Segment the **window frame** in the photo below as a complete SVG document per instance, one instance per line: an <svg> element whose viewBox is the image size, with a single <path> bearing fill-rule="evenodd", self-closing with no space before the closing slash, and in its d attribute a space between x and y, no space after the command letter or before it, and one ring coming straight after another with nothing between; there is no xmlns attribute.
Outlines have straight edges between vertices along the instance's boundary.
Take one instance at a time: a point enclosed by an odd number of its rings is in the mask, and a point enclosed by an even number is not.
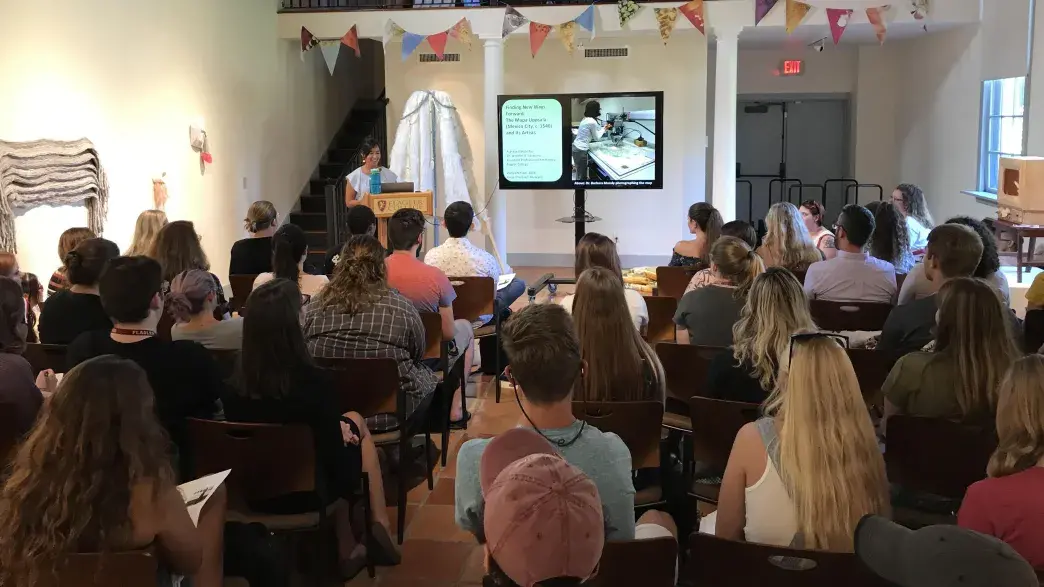
<svg viewBox="0 0 1044 587"><path fill-rule="evenodd" d="M981 100L982 104L980 116L980 141L978 161L979 167L979 176L978 187L980 191L996 195L999 188L990 185L991 173L998 173L997 165L991 165L991 156L1001 157L1020 156L1025 154L1026 86L1027 77L1023 76L983 81ZM1023 110L1021 114L1003 114L1003 94L1004 82L1012 79L1017 86L1022 79L1023 94L1022 98ZM1003 120L1018 120L1021 125L1023 138L1018 154L1002 150L1001 139ZM995 120L997 124L990 124Z"/></svg>

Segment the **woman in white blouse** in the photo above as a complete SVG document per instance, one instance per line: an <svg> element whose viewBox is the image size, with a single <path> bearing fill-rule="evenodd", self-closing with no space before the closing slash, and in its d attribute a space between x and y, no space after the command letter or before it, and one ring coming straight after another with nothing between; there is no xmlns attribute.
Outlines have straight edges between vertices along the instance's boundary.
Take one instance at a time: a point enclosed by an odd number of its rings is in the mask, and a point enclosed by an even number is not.
<svg viewBox="0 0 1044 587"><path fill-rule="evenodd" d="M381 183L392 183L400 181L398 176L389 169L380 166L382 153L379 145L374 139L368 138L360 145L360 153L363 157L363 162L361 166L350 173L347 177L345 200L346 205L350 208L362 203L364 197L370 193L371 172L376 169L380 172Z"/></svg>
<svg viewBox="0 0 1044 587"><path fill-rule="evenodd" d="M892 201L905 218L909 235L910 249L917 254L926 248L928 235L935 224L927 208L924 193L918 186L911 184L901 184L893 191Z"/></svg>
<svg viewBox="0 0 1044 587"><path fill-rule="evenodd" d="M283 224L272 237L273 249L272 265L273 272L262 273L257 276L253 284L253 289L257 289L260 285L277 278L283 278L297 283L302 295L310 297L319 292L329 281L325 275L312 275L304 272L304 262L308 254L307 240L304 231L296 225L290 224Z"/></svg>
<svg viewBox="0 0 1044 587"><path fill-rule="evenodd" d="M588 267L602 267L608 269L620 277L621 288L623 285L621 263L617 251L615 242L607 236L597 233L588 233L577 243L575 261L575 274L578 278ZM624 294L628 309L633 323L640 332L644 332L649 320L648 309L644 298L640 292L624 288ZM564 297L560 302L568 313L572 313L574 295L570 294Z"/></svg>
<svg viewBox="0 0 1044 587"><path fill-rule="evenodd" d="M611 123L600 124L597 118L601 116L600 103L592 100L585 105L584 117L578 127L576 135L572 144L572 155L575 168L575 179L581 181L588 180L589 160L589 151L591 143L600 141L603 137L604 133L612 127Z"/></svg>

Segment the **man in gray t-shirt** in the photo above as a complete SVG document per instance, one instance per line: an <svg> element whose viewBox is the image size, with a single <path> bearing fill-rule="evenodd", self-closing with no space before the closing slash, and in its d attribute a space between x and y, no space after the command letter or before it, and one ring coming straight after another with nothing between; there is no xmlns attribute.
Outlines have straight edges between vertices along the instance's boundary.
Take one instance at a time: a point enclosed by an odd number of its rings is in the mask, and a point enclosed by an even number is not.
<svg viewBox="0 0 1044 587"><path fill-rule="evenodd" d="M550 441L566 461L583 471L597 486L605 514L607 540L631 540L635 538L634 498L635 492L632 481L630 452L618 435L604 432L572 417L572 388L583 369L578 340L571 319L561 306L554 304L539 304L527 307L512 317L502 330L504 349L510 360L509 376L515 386L523 412L533 428ZM484 505L479 478L480 460L490 439L473 439L463 444L458 453L455 486L455 510L458 525L474 534L483 543L483 515Z"/></svg>

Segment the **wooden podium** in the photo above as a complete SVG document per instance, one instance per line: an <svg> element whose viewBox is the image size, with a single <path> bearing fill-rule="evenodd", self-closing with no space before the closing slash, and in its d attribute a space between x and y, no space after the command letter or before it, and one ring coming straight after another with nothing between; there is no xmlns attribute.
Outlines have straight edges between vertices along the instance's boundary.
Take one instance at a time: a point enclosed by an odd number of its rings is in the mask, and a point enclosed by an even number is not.
<svg viewBox="0 0 1044 587"><path fill-rule="evenodd" d="M434 216L432 191L424 192L387 193L377 194L367 194L363 200L364 204L371 208L377 218L377 236L383 246L387 247L387 226L388 220L396 211L406 208L416 209L426 216Z"/></svg>

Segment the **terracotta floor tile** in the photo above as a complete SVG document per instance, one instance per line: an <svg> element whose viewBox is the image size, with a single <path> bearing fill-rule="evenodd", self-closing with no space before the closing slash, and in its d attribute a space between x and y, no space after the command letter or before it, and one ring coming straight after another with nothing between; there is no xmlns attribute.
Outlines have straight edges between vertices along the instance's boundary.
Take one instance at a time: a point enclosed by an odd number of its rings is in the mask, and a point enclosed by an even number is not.
<svg viewBox="0 0 1044 587"><path fill-rule="evenodd" d="M449 585L457 582L463 571L464 564L474 546L472 544L423 540L408 540L403 546L402 552L403 558L401 565L389 568L387 573L382 576L379 584L383 587L389 585L439 585L443 583Z"/></svg>
<svg viewBox="0 0 1044 587"><path fill-rule="evenodd" d="M422 504L430 492L426 478L420 484L410 490L407 494L407 504Z"/></svg>
<svg viewBox="0 0 1044 587"><path fill-rule="evenodd" d="M459 528L456 523L454 505L435 505L427 504L419 509L406 535L407 540L474 543L475 539L470 533Z"/></svg>
<svg viewBox="0 0 1044 587"><path fill-rule="evenodd" d="M435 490L431 492L426 503L428 505L454 505L455 501L455 480L451 478L441 478L435 486Z"/></svg>
<svg viewBox="0 0 1044 587"><path fill-rule="evenodd" d="M397 514L398 508L394 506L388 506L386 509L389 521L391 522L391 527L393 532L397 532ZM408 505L406 511L406 529L409 530L411 523L415 517L419 508L417 505Z"/></svg>
<svg viewBox="0 0 1044 587"><path fill-rule="evenodd" d="M469 555L465 563L463 572L460 578L461 583L481 583L485 573L485 551L484 547L480 545L476 545Z"/></svg>

